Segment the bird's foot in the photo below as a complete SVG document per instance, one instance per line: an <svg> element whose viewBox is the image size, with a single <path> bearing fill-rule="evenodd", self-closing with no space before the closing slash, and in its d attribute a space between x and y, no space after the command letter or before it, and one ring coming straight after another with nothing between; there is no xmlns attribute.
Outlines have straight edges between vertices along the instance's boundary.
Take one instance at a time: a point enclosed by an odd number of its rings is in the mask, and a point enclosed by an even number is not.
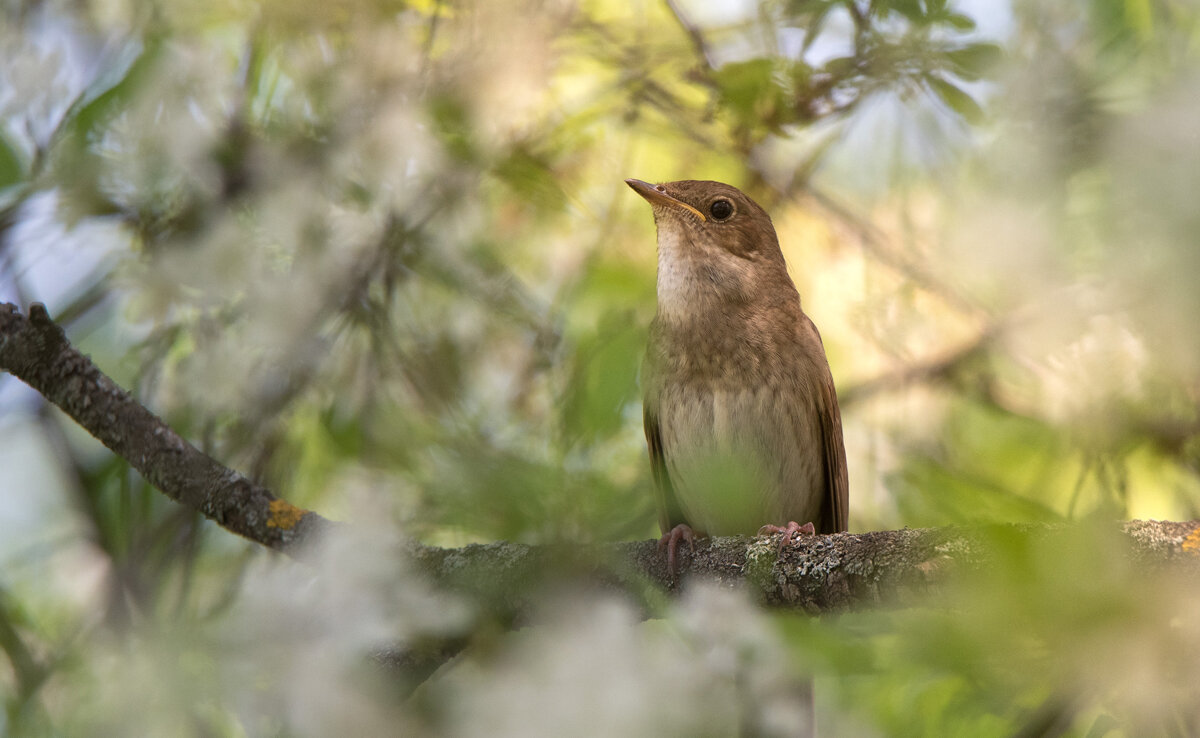
<svg viewBox="0 0 1200 738"><path fill-rule="evenodd" d="M680 540L687 541L690 551L694 554L696 537L704 534L695 532L688 524L677 524L660 538L658 542L658 548L667 547L667 563L668 573L672 578L676 576L677 571L676 564L676 551Z"/></svg>
<svg viewBox="0 0 1200 738"><path fill-rule="evenodd" d="M758 531L758 535L772 535L778 533L783 534L779 547L781 553L784 547L790 544L794 535L816 535L815 525L811 521L801 525L793 521L789 521L786 526L766 525L762 526Z"/></svg>

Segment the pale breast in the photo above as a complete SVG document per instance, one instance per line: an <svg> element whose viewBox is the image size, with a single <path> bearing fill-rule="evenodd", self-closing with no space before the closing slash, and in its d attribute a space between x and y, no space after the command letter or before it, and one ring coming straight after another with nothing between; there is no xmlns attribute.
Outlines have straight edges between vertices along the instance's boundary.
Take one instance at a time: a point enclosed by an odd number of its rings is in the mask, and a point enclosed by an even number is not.
<svg viewBox="0 0 1200 738"><path fill-rule="evenodd" d="M693 527L713 535L754 534L764 523L783 524L791 520L802 523L817 520L825 493L824 456L814 400L795 390L785 393L771 386L753 390L715 389L693 384L676 384L663 387L659 411L664 457L682 512Z"/></svg>

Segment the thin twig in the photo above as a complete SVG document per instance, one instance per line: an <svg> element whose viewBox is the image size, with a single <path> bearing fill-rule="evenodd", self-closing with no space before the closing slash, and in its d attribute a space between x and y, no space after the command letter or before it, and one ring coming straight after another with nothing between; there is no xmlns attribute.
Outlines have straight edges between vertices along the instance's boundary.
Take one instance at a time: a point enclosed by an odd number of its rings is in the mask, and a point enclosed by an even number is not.
<svg viewBox="0 0 1200 738"><path fill-rule="evenodd" d="M893 372L861 382L838 393L840 404L844 407L866 399L880 393L894 391L919 383L945 378L982 353L994 342L999 332L999 328L991 328L982 332L972 341L942 356L905 367Z"/></svg>
<svg viewBox="0 0 1200 738"><path fill-rule="evenodd" d="M710 49L699 27L692 23L686 14L675 0L665 0L668 7L682 28L689 37L697 53L703 60L708 70L712 70L716 68Z"/></svg>

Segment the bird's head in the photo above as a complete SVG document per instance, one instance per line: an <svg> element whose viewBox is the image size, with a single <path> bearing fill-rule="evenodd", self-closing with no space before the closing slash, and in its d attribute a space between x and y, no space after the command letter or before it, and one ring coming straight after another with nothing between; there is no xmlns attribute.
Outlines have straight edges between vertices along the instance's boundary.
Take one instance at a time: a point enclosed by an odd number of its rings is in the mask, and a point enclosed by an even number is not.
<svg viewBox="0 0 1200 738"><path fill-rule="evenodd" d="M628 178L626 183L651 204L658 232L658 294L660 314L688 314L705 308L723 310L776 298L781 290L785 294L795 295L771 219L761 207L737 188L716 181L689 180L656 184Z"/></svg>

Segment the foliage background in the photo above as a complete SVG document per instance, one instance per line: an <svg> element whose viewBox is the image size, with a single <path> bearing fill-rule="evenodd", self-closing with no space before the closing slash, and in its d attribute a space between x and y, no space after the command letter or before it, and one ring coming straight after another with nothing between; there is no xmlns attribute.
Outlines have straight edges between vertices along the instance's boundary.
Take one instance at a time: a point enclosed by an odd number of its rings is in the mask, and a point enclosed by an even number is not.
<svg viewBox="0 0 1200 738"><path fill-rule="evenodd" d="M321 573L279 561L173 505L14 379L0 380L0 641L7 734L326 735L335 731L437 735L788 734L798 679L816 672L821 726L826 735L1187 735L1199 732L1197 600L1188 587L1139 574L1095 520L1200 517L1200 254L1195 193L1200 190L1200 12L1181 0L642 2L587 1L3 2L0 55L0 298L43 303L99 365L203 449L301 504L374 533L327 552ZM582 592L549 592L538 625L505 636L462 602L427 588L388 553L399 536L451 547L477 541L601 541L656 536L640 423L637 366L654 303L653 225L645 206L621 182L709 177L740 185L772 212L806 309L821 328L842 399L851 472L851 529L1070 520L1080 525L1050 548L998 527L996 571L915 609L812 620L761 613L735 595L701 589L640 625L635 604ZM370 649L445 634L472 633L470 651L404 700L363 663Z"/></svg>

